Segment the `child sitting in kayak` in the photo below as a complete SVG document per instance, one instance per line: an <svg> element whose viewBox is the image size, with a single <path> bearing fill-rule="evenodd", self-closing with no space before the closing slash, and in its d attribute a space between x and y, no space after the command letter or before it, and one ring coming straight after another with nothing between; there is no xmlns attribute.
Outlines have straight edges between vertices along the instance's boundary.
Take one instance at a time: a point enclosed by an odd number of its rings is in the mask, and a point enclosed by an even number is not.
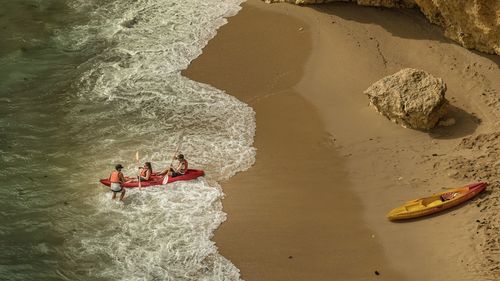
<svg viewBox="0 0 500 281"><path fill-rule="evenodd" d="M185 158L183 154L178 155L173 158L179 161L179 162L177 166L175 169L171 166L160 173L159 175L167 175L173 177L175 177L183 175L187 172L188 168L188 162Z"/></svg>
<svg viewBox="0 0 500 281"><path fill-rule="evenodd" d="M150 178L153 173L153 171L152 166L150 162L145 162L143 167L140 168L139 179L142 181L146 181L150 180Z"/></svg>
<svg viewBox="0 0 500 281"><path fill-rule="evenodd" d="M109 179L111 183L110 185L110 189L113 193L112 200L116 198L116 194L120 192L121 192L120 199L118 200L123 201L125 194L125 190L122 186L123 183L126 182L125 178L121 171L124 167L120 164L115 165L115 171L112 171L110 175Z"/></svg>

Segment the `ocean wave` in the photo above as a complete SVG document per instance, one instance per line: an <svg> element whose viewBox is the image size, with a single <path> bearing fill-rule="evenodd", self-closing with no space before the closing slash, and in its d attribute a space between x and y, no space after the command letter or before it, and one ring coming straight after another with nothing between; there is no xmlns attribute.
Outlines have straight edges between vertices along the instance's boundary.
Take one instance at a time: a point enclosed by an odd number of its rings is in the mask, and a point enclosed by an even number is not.
<svg viewBox="0 0 500 281"><path fill-rule="evenodd" d="M99 280L239 280L239 271L227 260L218 254L216 246L210 239L214 230L226 219L220 200L223 194L217 182L249 168L255 160L255 150L252 146L255 130L255 114L252 108L220 90L182 77L180 71L186 68L215 34L217 29L227 22L226 17L236 14L242 1L236 0L192 0L188 1L152 0L88 1L71 0L74 9L93 14L89 23L58 34L58 40L69 50L77 51L93 49L97 55L78 67L82 74L72 87L65 112L66 131L71 136L72 156L79 163L70 180L75 197L87 198L81 203L86 212L78 213L77 208L70 211L74 231L64 245L66 261L59 273L69 279L78 280L87 275ZM166 188L162 187L128 191L125 205L111 203L105 187L89 190L87 186L96 186L95 181L97 177L106 177L115 163L122 163L129 174L135 173L138 165L134 158L136 151L140 153L140 162L152 161L157 169L167 167L182 135L183 144L180 151L188 158L191 167L202 168L207 172L207 179L169 184ZM58 225L60 232L68 231L68 222Z"/></svg>

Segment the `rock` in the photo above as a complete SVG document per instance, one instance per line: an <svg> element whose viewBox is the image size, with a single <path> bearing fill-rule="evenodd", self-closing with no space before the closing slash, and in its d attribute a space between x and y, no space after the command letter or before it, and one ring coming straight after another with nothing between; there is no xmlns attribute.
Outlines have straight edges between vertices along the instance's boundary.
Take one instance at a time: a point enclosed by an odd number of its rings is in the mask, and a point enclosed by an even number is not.
<svg viewBox="0 0 500 281"><path fill-rule="evenodd" d="M383 78L375 83L363 92L370 98L370 104L374 106L380 113L392 121L409 128L425 130L433 128L437 123L446 113L446 108L447 102L445 98L446 85L441 78L436 78L424 71L408 68L400 71L394 74Z"/></svg>
<svg viewBox="0 0 500 281"><path fill-rule="evenodd" d="M470 49L476 49L483 52L500 54L500 22L498 19L498 15L500 7L498 0L483 0L479 1L463 0L450 1L444 0L414 0L429 21L445 28L445 36L459 43L463 46Z"/></svg>
<svg viewBox="0 0 500 281"><path fill-rule="evenodd" d="M500 22L498 15L500 8L499 0L457 0L453 1L445 0L350 0L350 2L356 2L360 5L371 6L379 6L393 8L409 8L418 7L431 23L437 24L444 28L444 35L469 49L476 49L483 52L500 55ZM306 4L312 4L336 2L349 2L349 0L263 0L267 3L280 2L287 2L301 5Z"/></svg>

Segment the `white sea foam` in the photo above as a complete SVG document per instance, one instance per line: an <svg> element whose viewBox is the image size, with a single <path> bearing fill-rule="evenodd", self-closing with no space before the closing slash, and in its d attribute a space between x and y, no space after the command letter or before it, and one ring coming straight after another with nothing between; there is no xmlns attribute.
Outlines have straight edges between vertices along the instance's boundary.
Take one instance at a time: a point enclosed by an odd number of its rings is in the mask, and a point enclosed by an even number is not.
<svg viewBox="0 0 500 281"><path fill-rule="evenodd" d="M152 161L156 169L169 165L181 134L184 141L180 151L188 157L191 167L205 169L208 178L189 182L178 182L167 186L128 191L126 204L113 204L102 186L98 191L84 191L87 218L75 218L74 224L79 233L67 242L68 262L78 264L83 272L101 280L239 280L239 270L219 254L211 238L214 231L225 219L220 200L223 194L217 182L249 168L254 162L255 150L252 146L255 129L254 111L247 105L211 86L192 81L180 75L180 71L188 66L189 62L201 53L203 46L215 35L217 28L226 23L225 17L233 15L240 9L241 0L118 0L102 4L98 1L72 0L73 8L94 13L88 25L75 28L70 37L60 36L59 40L66 43L68 49L97 48L99 55L79 67L84 71L79 82L74 85L78 90L76 101L68 109L66 118L72 125L69 132L76 147L74 157L81 160L81 171L75 171L74 177L81 179L82 190L97 177L106 177L113 164L122 163L130 175L136 172L135 152L139 150L141 161ZM60 272L76 280L82 277L77 273ZM89 147L89 140L96 144Z"/></svg>
<svg viewBox="0 0 500 281"><path fill-rule="evenodd" d="M109 264L104 268L99 267L90 273L99 279L114 280L238 280L239 272L231 263L217 253L217 249L210 239L214 230L225 218L220 201L222 194L220 187L208 185L204 178L196 181L170 184L166 187L158 187L141 190L129 190L128 198L125 204L110 203L109 195L100 194L97 198L90 198L101 208L93 215L96 220L108 219L110 223L92 231L80 233L81 247L72 250L78 250L82 256L95 257L106 260Z"/></svg>

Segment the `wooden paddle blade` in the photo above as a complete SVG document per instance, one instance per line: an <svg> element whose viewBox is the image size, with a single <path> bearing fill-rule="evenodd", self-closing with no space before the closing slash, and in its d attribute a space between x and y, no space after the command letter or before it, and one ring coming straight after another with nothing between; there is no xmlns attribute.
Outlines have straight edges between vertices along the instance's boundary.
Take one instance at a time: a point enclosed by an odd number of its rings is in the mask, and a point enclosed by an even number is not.
<svg viewBox="0 0 500 281"><path fill-rule="evenodd" d="M162 184L165 185L168 183L169 177L168 175L165 175L164 180L163 178Z"/></svg>

